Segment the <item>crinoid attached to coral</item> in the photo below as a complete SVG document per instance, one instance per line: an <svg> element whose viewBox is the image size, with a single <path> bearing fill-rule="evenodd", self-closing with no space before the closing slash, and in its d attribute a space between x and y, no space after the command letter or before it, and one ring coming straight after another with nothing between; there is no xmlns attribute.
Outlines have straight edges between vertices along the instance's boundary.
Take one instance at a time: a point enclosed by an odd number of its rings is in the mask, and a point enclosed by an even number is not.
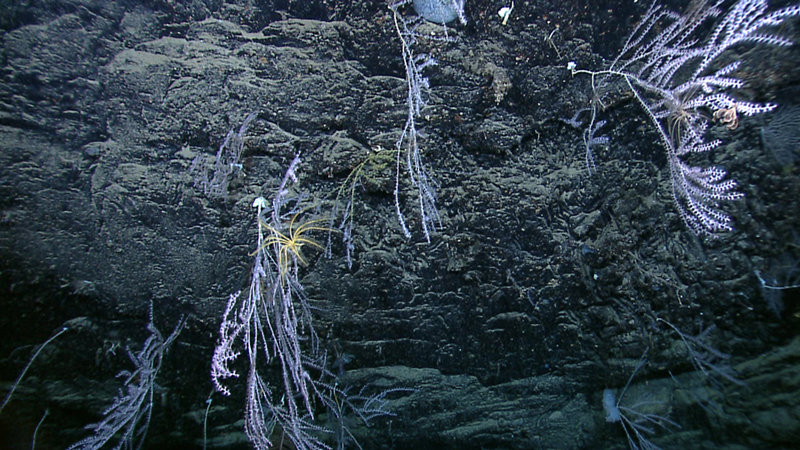
<svg viewBox="0 0 800 450"><path fill-rule="evenodd" d="M308 264L301 251L302 246L307 245L324 251L324 247L306 235L314 231L332 231L327 227L316 225L326 219L315 219L304 222L295 227L300 211L292 216L285 234L259 217L259 227L267 230L271 233L268 237L259 239L260 246L250 255L252 256L268 247L273 246L277 260L277 266L281 282L285 282L291 267L296 267L298 263L304 267ZM259 234L263 233L260 228Z"/></svg>
<svg viewBox="0 0 800 450"><path fill-rule="evenodd" d="M683 91L676 92L674 96L665 101L667 132L673 144L677 147L680 143L683 137L684 133L688 132L701 136L702 132L701 125L703 119L700 112L697 108L695 98L698 90L696 86Z"/></svg>

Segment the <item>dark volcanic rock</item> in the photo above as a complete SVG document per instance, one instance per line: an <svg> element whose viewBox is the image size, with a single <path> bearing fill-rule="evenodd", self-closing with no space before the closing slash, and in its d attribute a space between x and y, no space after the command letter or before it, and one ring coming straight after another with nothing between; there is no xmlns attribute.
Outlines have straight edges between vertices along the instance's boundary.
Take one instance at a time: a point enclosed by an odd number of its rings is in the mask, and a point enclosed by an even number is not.
<svg viewBox="0 0 800 450"><path fill-rule="evenodd" d="M27 446L45 409L50 410L35 439L41 448L62 448L81 438L118 391L117 371L131 369L124 348L141 348L150 301L161 331L170 330L183 314L188 325L166 356L146 448L200 448L210 383L208 368L228 294L247 287L257 227L252 202L260 194L270 199L294 155L303 157L295 193L307 196L323 216L352 169L381 147L392 156L369 165L355 190L352 268L335 233L330 259L309 248L301 279L317 313L315 326L342 385L401 390L388 396L395 415L351 428L364 448L623 448L627 442L618 424L605 423L601 391L612 387L618 395L647 348L647 364L636 374L628 399L651 397L682 429L652 439L663 447L789 447L798 440L797 351L798 307L795 290L781 291L784 308L778 318L766 301L779 294L762 289L754 271L775 276L775 283L797 284L798 167L778 165L760 144L759 129L769 118L742 118L738 130L713 129L726 144L713 155L738 180L746 199L724 206L736 220L736 231L715 239L699 239L686 229L672 202L668 169L655 132L631 96L617 95L605 111L610 144L596 152L597 175L587 175L581 133L563 122L589 103L589 79L569 75L567 61L597 70L617 52L645 8L644 2L519 1L506 27L497 18L498 2L467 1L468 25L447 31L453 42L420 42L418 51L433 54L439 64L426 70L432 88L419 124L423 157L437 183L441 228L425 243L411 182L401 179L399 200L414 237L405 240L394 212L394 147L407 117L405 72L391 14L384 2L321 1L75 1L1 6L0 137L0 376L8 389L33 349L67 321L71 329L41 352L0 417L0 448ZM800 82L797 47L743 54L760 72L741 76L760 79L741 95L751 101L799 102L789 87ZM192 163L212 161L225 136L252 112L258 114L246 133L242 157L225 196L210 198L197 185ZM684 342L660 317L692 337L713 324L709 343L727 355L745 385L710 383L690 364ZM214 448L247 448L242 428L243 387L229 397L214 396L208 415L207 441ZM275 367L265 369L265 377L281 387ZM423 32L443 32L426 23Z"/></svg>

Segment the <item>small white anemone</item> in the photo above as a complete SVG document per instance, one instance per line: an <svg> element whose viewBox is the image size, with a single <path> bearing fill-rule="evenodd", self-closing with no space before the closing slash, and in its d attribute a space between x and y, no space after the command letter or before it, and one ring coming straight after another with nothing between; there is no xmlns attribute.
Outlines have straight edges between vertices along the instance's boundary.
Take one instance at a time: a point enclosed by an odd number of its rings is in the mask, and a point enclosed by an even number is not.
<svg viewBox="0 0 800 450"><path fill-rule="evenodd" d="M514 3L512 0L511 6L505 6L499 9L498 14L502 19L502 25L506 25L514 8Z"/></svg>

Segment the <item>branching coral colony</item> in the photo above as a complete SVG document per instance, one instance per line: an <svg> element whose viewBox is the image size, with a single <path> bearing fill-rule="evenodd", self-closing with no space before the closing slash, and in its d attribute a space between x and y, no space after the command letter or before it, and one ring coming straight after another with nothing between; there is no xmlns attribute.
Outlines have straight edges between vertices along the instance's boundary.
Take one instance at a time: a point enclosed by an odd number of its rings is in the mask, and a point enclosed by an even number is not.
<svg viewBox="0 0 800 450"><path fill-rule="evenodd" d="M466 23L463 0L429 0L412 3L418 15L405 16L399 11L413 0L400 0L389 3L393 16L393 24L398 37L405 71L407 116L405 124L395 144L394 152L395 176L394 196L396 215L402 232L406 238L411 238L411 233L401 206L401 173L405 171L416 194L420 217L420 223L426 241L430 242L432 233L440 226L441 221L436 204L438 186L423 161L420 146L421 134L417 128L417 122L426 103L426 96L429 86L428 78L422 74L426 68L437 65L437 61L429 54L416 52L414 47L422 39L432 41L447 42L454 41L448 34L446 23L459 19L462 24ZM383 167L387 151L378 147L350 173L336 193L328 226L333 229L338 213L342 215L337 228L341 231L348 267L352 267L354 204L354 189L361 179L367 166ZM417 30L426 20L442 27L445 36L422 35ZM329 235L325 251L330 254L331 240Z"/></svg>
<svg viewBox="0 0 800 450"><path fill-rule="evenodd" d="M412 185L416 189L422 229L426 240L430 243L430 235L440 223L440 217L436 205L436 184L423 163L419 147L420 133L417 128L417 121L426 103L425 94L429 87L428 79L421 73L425 68L438 64L430 54L414 52L414 46L422 36L416 30L423 22L423 14L433 14L432 19L438 21L447 30L444 23L458 18L462 23L466 22L463 10L463 1L425 2L419 3L441 3L421 11L417 8L421 16L404 17L399 10L412 0L400 0L390 4L396 32L401 44L401 52L405 69L405 78L407 85L407 102L408 112L406 122L400 137L396 142L396 180L394 192L396 212L402 231L407 238L412 237L400 206L400 176L403 159L404 166ZM449 36L437 38L428 36L424 38L449 41Z"/></svg>
<svg viewBox="0 0 800 450"><path fill-rule="evenodd" d="M125 378L123 385L125 390L121 389L111 405L103 411L103 418L100 422L85 427L94 431L91 435L71 445L67 449L99 449L116 437L119 439L115 448L141 448L147 433L153 408L153 399L156 386L155 380L166 352L183 328L185 322L182 316L172 333L165 339L155 325L153 319L153 311L151 303L147 328L151 333L139 353L134 353L129 349L125 350L136 368L132 371L122 371L116 376Z"/></svg>
<svg viewBox="0 0 800 450"><path fill-rule="evenodd" d="M768 12L767 0L738 0L725 14L721 8L724 2L696 1L683 16L654 3L627 40L622 50L607 69L598 71L577 70L573 61L567 67L574 74L589 74L591 78L593 100L589 109L590 117L584 136L588 171L593 172L592 145L607 141L593 137L603 122L597 120L598 109L603 107L604 94L613 81L622 80L641 106L657 131L667 152L674 199L681 217L694 233L712 235L718 232L731 230L731 218L719 208L720 201L739 199L743 195L736 191L736 182L726 178L726 171L719 167L696 167L684 159L691 154L711 151L722 143L718 140L707 141L705 136L710 120L718 121L732 131L739 125L739 115L749 116L773 110L777 105L770 103L758 103L739 100L729 94L728 90L741 88L745 82L734 75L742 62L737 60L720 67L722 54L740 44L792 45L791 41L772 32L773 28L783 23L786 19L800 15L800 4ZM708 28L703 25L721 16L719 22L709 35L700 35Z"/></svg>
<svg viewBox="0 0 800 450"><path fill-rule="evenodd" d="M296 173L300 160L298 155L291 163L270 205L262 196L252 204L257 209L258 235L249 290L245 298L240 292L230 295L220 328L220 337L212 358L211 377L218 392L230 396L230 390L222 381L240 376L229 366L241 353L235 349L238 340L242 343L249 362L246 378L245 432L256 449L270 448L273 444L270 439L276 426L299 449L330 449L322 437L329 433L339 439L353 439L344 425L344 413L348 412L365 419L389 413L383 409L385 392L372 396L363 396L348 399L345 391L334 384L334 377L326 368L325 354L320 350L318 337L313 327L310 302L299 281L299 267L305 263L299 251L303 245L322 248L306 234L327 229L316 225L318 219L296 224L305 210L301 204L303 197L290 197L290 184L297 182ZM271 387L258 372L274 362L280 367L282 390ZM315 405L329 412L329 423L335 424L332 430L315 424Z"/></svg>

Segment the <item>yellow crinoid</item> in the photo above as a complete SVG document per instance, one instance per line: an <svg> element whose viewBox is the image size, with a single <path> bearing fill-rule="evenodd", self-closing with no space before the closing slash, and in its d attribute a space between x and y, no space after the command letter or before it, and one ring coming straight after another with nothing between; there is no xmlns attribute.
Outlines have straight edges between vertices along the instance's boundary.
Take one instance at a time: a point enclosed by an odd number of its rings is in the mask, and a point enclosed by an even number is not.
<svg viewBox="0 0 800 450"><path fill-rule="evenodd" d="M261 244L255 251L251 253L251 256L272 245L276 249L278 269L282 284L289 273L291 263L298 263L305 267L307 263L301 252L301 248L306 245L322 250L325 248L307 236L309 232L318 231L331 231L330 228L317 225L326 219L316 219L305 222L295 227L297 219L301 212L297 212L291 219L288 225L288 229L285 234L259 218L259 225L270 232L269 236L261 240Z"/></svg>

